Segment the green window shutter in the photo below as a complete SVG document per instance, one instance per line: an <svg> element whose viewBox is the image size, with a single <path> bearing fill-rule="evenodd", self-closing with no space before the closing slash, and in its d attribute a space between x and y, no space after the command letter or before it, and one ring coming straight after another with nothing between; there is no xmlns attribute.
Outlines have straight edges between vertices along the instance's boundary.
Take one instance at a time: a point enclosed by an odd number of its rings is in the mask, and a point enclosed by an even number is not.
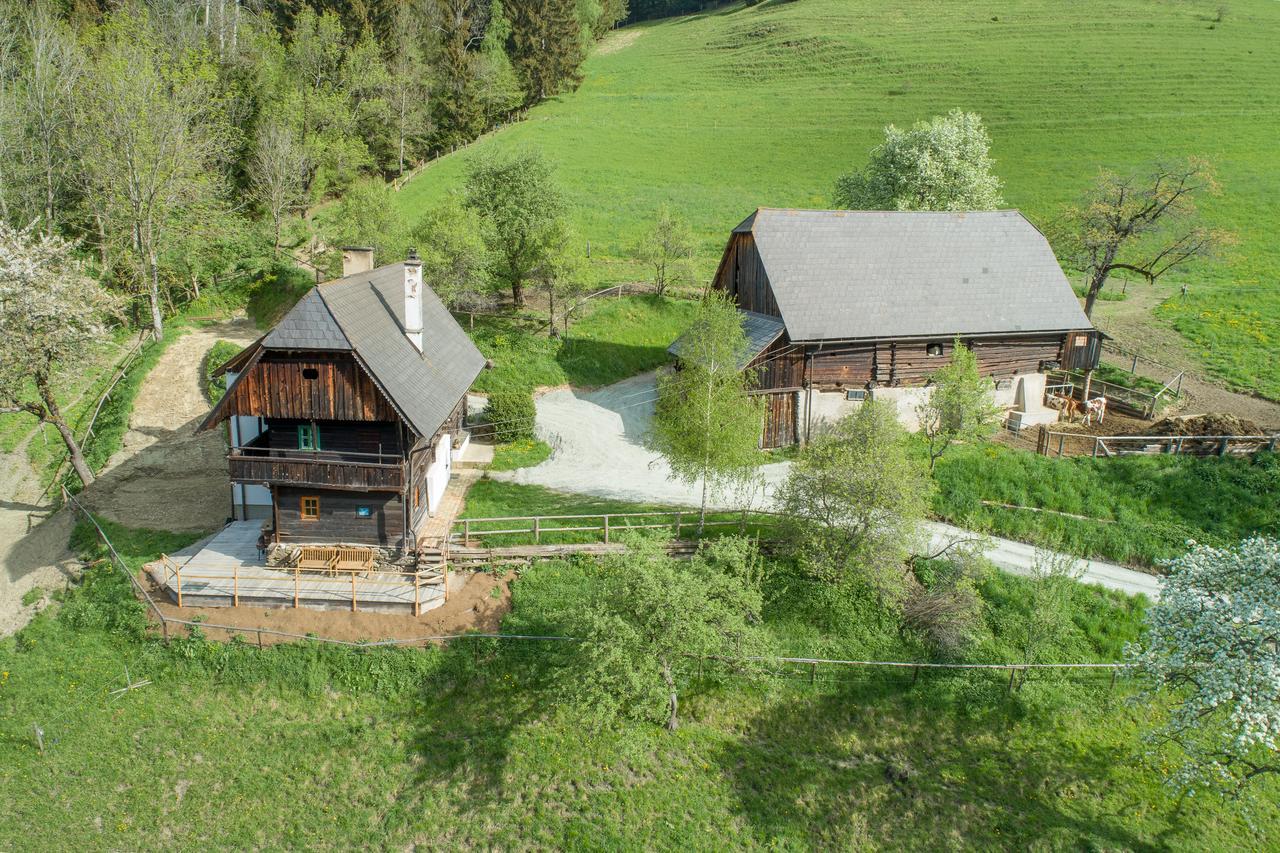
<svg viewBox="0 0 1280 853"><path fill-rule="evenodd" d="M304 424L297 427L298 433L298 439L297 446L299 450L318 450L318 433L314 431L311 425Z"/></svg>

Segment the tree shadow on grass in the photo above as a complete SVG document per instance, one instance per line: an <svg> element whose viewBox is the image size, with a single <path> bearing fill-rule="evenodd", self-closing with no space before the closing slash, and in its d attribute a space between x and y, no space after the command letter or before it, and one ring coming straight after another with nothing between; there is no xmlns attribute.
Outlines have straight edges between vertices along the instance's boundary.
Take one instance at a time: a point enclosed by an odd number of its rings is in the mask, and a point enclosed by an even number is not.
<svg viewBox="0 0 1280 853"><path fill-rule="evenodd" d="M415 826L415 815L424 812L423 802L445 789L456 799L455 807L472 813L507 802L511 797L505 777L513 745L522 730L543 717L553 702L551 684L559 652L532 643L480 639L455 641L448 646L436 674L426 680L416 698L405 710L404 728L413 732L406 746L416 769L413 785L404 789L387 819L388 828Z"/></svg>
<svg viewBox="0 0 1280 853"><path fill-rule="evenodd" d="M1081 745L1052 737L1038 738L1034 749L1014 744L1012 716L995 706L980 719L966 719L909 687L888 686L881 680L848 686L838 692L775 702L749 722L741 738L725 748L719 758L737 797L739 812L750 822L762 844L777 844L781 839L806 846L916 848L963 847L987 848L1047 843L1051 846L1158 849L1127 829L1125 814L1060 808L1060 792L1109 784L1113 768L1132 760L1124 748Z"/></svg>

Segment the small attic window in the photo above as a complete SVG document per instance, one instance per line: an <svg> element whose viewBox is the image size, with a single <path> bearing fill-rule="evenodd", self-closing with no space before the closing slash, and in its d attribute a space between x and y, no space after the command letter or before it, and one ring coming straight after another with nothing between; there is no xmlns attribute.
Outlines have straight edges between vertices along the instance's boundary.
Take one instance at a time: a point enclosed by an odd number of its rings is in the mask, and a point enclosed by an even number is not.
<svg viewBox="0 0 1280 853"><path fill-rule="evenodd" d="M926 352L929 357L941 357L944 353L944 345L941 343L929 343L926 347Z"/></svg>
<svg viewBox="0 0 1280 853"><path fill-rule="evenodd" d="M303 378L311 380L318 379L318 368L303 368L302 373Z"/></svg>

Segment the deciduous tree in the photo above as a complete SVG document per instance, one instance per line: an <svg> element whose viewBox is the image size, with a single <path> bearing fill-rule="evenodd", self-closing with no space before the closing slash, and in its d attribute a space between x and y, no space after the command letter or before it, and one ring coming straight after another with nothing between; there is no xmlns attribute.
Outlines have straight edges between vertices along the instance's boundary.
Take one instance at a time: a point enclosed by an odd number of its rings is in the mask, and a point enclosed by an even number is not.
<svg viewBox="0 0 1280 853"><path fill-rule="evenodd" d="M678 728L681 684L699 656L749 656L764 651L764 640L757 627L762 606L759 558L750 540L733 538L704 543L692 560L682 563L665 552L661 541L651 537L631 537L626 554L606 557L598 577L599 588L574 629L585 639L560 677L563 695L599 723L609 723L622 715L663 722L670 732Z"/></svg>
<svg viewBox="0 0 1280 853"><path fill-rule="evenodd" d="M1197 258L1210 257L1235 239L1230 233L1205 226L1199 219L1196 200L1200 196L1220 193L1211 164L1202 159L1193 158L1175 165L1157 164L1144 175L1122 175L1103 170L1092 188L1080 202L1067 208L1055 228L1055 242L1065 262L1085 272L1088 280L1085 307L1086 316L1090 316L1099 294L1110 276L1119 271L1131 272L1152 283L1166 273Z"/></svg>
<svg viewBox="0 0 1280 853"><path fill-rule="evenodd" d="M960 441L974 441L989 437L997 425L1000 411L993 403L992 382L980 376L976 358L971 350L955 339L950 363L932 374L928 397L916 409L921 432L927 440L930 471L953 443Z"/></svg>
<svg viewBox="0 0 1280 853"><path fill-rule="evenodd" d="M695 247L687 221L676 215L665 202L659 208L653 227L637 247L635 256L653 269L653 282L658 296L662 296L669 285L693 281L692 261Z"/></svg>
<svg viewBox="0 0 1280 853"><path fill-rule="evenodd" d="M485 233L487 223L478 213L464 204L458 195L450 194L443 202L428 211L414 228L413 238L421 253L424 281L448 307L456 309L486 307L493 299L493 283L488 271L492 260Z"/></svg>
<svg viewBox="0 0 1280 853"><path fill-rule="evenodd" d="M1280 770L1280 541L1258 536L1226 549L1194 544L1188 553L1170 564L1159 600L1148 609L1146 639L1127 648L1127 657L1144 677L1143 706L1168 712L1161 723L1148 731L1147 742L1163 767L1169 750L1182 759L1168 781L1185 792L1204 787L1230 794L1240 794L1252 781Z"/></svg>
<svg viewBox="0 0 1280 853"><path fill-rule="evenodd" d="M294 130L282 123L272 121L259 130L249 167L250 187L257 202L270 216L273 229L273 253L279 255L282 218L292 209L303 201L307 167L306 154Z"/></svg>
<svg viewBox="0 0 1280 853"><path fill-rule="evenodd" d="M554 181L550 164L536 149L524 149L509 155L488 155L475 159L469 167L464 190L465 204L485 218L494 258L493 275L510 289L516 308L525 306L524 287L534 273L545 261L563 235L565 203L561 191Z"/></svg>
<svg viewBox="0 0 1280 853"><path fill-rule="evenodd" d="M932 484L922 464L909 452L906 433L890 403L869 399L855 412L837 421L831 428L818 435L792 467L774 499L785 520L784 534L792 550L811 573L835 583L857 574L870 583L887 602L900 603L905 594L905 568L911 553L920 551L920 526L927 510Z"/></svg>
<svg viewBox="0 0 1280 853"><path fill-rule="evenodd" d="M979 115L955 109L946 115L917 123L906 132L892 125L885 127L885 141L872 150L868 163L861 170L843 175L835 182L834 201L837 207L851 209L949 211L997 209L1003 205L1000 180L993 173L994 162L989 153L990 141Z"/></svg>
<svg viewBox="0 0 1280 853"><path fill-rule="evenodd" d="M758 400L748 395L752 372L745 369L747 345L741 317L733 303L715 291L704 297L693 323L677 344L680 369L659 375L656 408L647 446L667 459L674 479L701 488L699 534L704 524L709 494L744 489L752 483L759 460L758 448L762 429L762 410Z"/></svg>
<svg viewBox="0 0 1280 853"><path fill-rule="evenodd" d="M118 307L116 299L83 273L73 258L72 245L56 236L36 235L30 227L19 231L0 221L0 407L10 411L24 411L54 425L66 445L74 471L86 486L95 478L55 396L54 380L58 370L72 369L83 359L86 348L104 334L103 319Z"/></svg>

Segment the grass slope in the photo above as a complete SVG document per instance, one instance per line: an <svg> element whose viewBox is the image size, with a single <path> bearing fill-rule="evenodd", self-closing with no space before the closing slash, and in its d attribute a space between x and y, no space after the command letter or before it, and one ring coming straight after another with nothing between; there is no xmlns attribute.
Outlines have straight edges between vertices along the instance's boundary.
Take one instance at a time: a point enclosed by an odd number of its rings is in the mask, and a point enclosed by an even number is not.
<svg viewBox="0 0 1280 853"><path fill-rule="evenodd" d="M631 247L663 201L690 218L698 238L700 273L709 276L730 229L758 205L826 207L835 176L862 163L888 122L905 125L956 106L981 113L987 122L1007 202L1043 225L1089 184L1099 168L1134 169L1155 160L1202 154L1216 161L1225 193L1203 204L1208 220L1238 233L1240 241L1224 264L1190 272L1194 297L1173 320L1198 345L1213 370L1236 385L1280 399L1280 370L1268 353L1278 338L1280 245L1270 237L1280 226L1280 149L1274 144L1280 73L1280 6L1265 0L1233 2L1218 23L1219 2L1087 0L1069 5L1026 0L941 5L923 0L904 0L888 5L867 0L809 0L730 8L627 28L589 59L580 90L533 110L529 118L429 167L396 196L410 220L460 183L467 162L482 152L537 145L557 164L577 224L609 279L635 279L646 273L629 259ZM1201 313L1233 312L1239 302L1258 322L1206 324ZM1227 292L1200 282L1203 278L1235 284Z"/></svg>
<svg viewBox="0 0 1280 853"><path fill-rule="evenodd" d="M1251 824L1232 805L1199 795L1180 807L1137 759L1137 732L1152 709L1126 704L1124 682L1112 690L1104 678L1033 679L1010 698L1002 676L971 672L952 677L854 671L728 682L722 687L691 679L679 733L637 723L598 733L578 726L557 704L555 663L569 648L472 641L445 649L360 651L305 644L267 648L180 638L168 647L141 636L140 609L120 574L101 568L16 637L0 642L0 786L19 795L0 799L0 825L11 849L44 849L52 836L65 848L338 847L685 849L836 847L858 849L1260 849L1275 845L1280 828L1274 810L1257 809ZM775 567L763 621L779 650L908 656L921 650L886 626L872 595L833 593ZM1138 629L1141 605L1080 585L1069 603L1071 617L1051 649L1062 660L1112 660ZM549 561L527 570L516 584L507 632L563 632L565 617L592 587L590 563ZM1026 581L997 574L980 587L987 609L973 659L1006 660L1028 601ZM132 565L180 543L173 536L108 528ZM112 699L125 668L151 685ZM44 755L31 742L34 723L46 733ZM1279 793L1274 779L1262 781L1261 803Z"/></svg>
<svg viewBox="0 0 1280 853"><path fill-rule="evenodd" d="M1185 552L1187 539L1224 546L1254 533L1280 537L1280 455L1263 453L1253 458L1166 456L1103 458L1051 458L993 445L954 448L940 461L934 475L939 487L933 507L939 516L962 526L1091 557L1149 567ZM983 505L982 500L1053 510L1102 520L1086 521L1058 515Z"/></svg>

